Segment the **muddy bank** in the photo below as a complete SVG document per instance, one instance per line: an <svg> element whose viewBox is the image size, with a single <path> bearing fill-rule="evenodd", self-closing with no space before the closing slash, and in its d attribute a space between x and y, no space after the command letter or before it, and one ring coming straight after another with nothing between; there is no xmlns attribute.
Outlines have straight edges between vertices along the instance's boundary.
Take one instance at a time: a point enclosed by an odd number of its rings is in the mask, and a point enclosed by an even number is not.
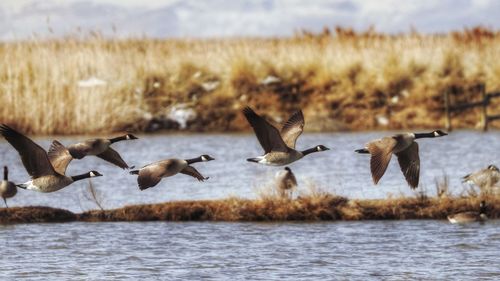
<svg viewBox="0 0 500 281"><path fill-rule="evenodd" d="M348 220L393 220L416 219L446 219L447 215L464 211L477 211L480 199L474 198L446 198L442 199L432 198L425 199L419 198L406 198L371 200L348 200L347 198L330 195L307 197L290 200L276 198L268 199L251 200L232 198L221 200L199 201L181 201L156 204L127 206L122 208L107 210L93 210L78 214L64 210L46 207L17 207L0 209L0 223L27 223L80 221L93 222L138 221L325 221ZM500 198L485 198L487 205L487 214L490 219L500 218Z"/></svg>

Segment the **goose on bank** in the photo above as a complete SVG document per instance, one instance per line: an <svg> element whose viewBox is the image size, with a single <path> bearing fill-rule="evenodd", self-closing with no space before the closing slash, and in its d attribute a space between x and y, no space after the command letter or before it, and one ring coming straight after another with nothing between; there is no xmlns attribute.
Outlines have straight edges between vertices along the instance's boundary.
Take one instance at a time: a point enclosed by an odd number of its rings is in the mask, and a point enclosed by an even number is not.
<svg viewBox="0 0 500 281"><path fill-rule="evenodd" d="M183 160L184 159L169 159L163 160L149 164L137 170L130 171L130 174L138 176L137 180L140 190L144 190L148 188L156 186L160 182L162 178L169 177L181 173L191 176L201 181L207 180L209 177L203 177L191 164L199 162L205 162L213 160L215 159L208 155L203 155L196 158Z"/></svg>
<svg viewBox="0 0 500 281"><path fill-rule="evenodd" d="M292 196L292 192L297 186L297 182L296 178L294 174L289 167L285 167L284 170L278 172L276 176L277 185L279 193L279 195L283 198L291 198Z"/></svg>
<svg viewBox="0 0 500 281"><path fill-rule="evenodd" d="M14 183L8 180L8 167L4 165L4 178L0 183L0 194L4 201L6 207L8 208L7 202L6 199L14 197L17 193L17 189Z"/></svg>
<svg viewBox="0 0 500 281"><path fill-rule="evenodd" d="M448 134L440 130L438 130L428 133L408 133L398 134L369 142L365 146L365 148L356 150L357 153L371 154L370 166L373 182L377 184L385 172L393 154L396 154L401 170L405 177L409 185L413 189L418 188L419 181L420 161L418 143L414 140L422 138L432 138L445 136Z"/></svg>
<svg viewBox="0 0 500 281"><path fill-rule="evenodd" d="M312 148L301 151L295 149L296 139L302 134L305 122L302 111L299 111L293 114L283 126L281 132L267 121L253 111L250 107L246 107L242 112L253 129L259 142L264 150L264 155L247 159L247 161L267 165L280 166L289 164L302 158L310 153L328 150L330 149L322 145L318 145Z"/></svg>
<svg viewBox="0 0 500 281"><path fill-rule="evenodd" d="M490 188L496 184L500 181L500 172L498 168L494 165L490 165L486 168L481 170L467 175L462 178L462 182L474 184L481 188Z"/></svg>
<svg viewBox="0 0 500 281"><path fill-rule="evenodd" d="M125 135L109 139L103 138L98 138L86 140L86 141L64 147L61 143L56 140L54 140L48 152L49 159L58 173L63 173L70 162L74 159L81 159L89 155L93 155L98 157L123 169L127 169L130 168L122 158L119 153L110 147L114 143L125 140L130 140L139 139L130 133Z"/></svg>
<svg viewBox="0 0 500 281"><path fill-rule="evenodd" d="M487 220L486 212L486 208L485 201L481 201L480 204L479 212L470 211L468 212L463 212L452 215L447 216L447 219L452 223L464 223L479 222L483 222Z"/></svg>
<svg viewBox="0 0 500 281"><path fill-rule="evenodd" d="M66 176L57 172L52 165L45 150L30 139L15 130L4 124L0 125L0 133L19 153L23 164L26 170L31 177L31 180L25 183L16 185L18 187L25 189L43 192L53 192L61 189L76 181L91 177L102 176L101 174L96 171L92 171L80 175L72 176Z"/></svg>

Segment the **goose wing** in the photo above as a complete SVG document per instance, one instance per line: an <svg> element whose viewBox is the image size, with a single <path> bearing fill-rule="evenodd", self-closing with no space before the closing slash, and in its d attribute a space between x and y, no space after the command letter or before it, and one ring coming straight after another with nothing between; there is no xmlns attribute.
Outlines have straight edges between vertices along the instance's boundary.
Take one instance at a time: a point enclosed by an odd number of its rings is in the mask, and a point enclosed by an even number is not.
<svg viewBox="0 0 500 281"><path fill-rule="evenodd" d="M420 166L419 151L418 144L414 141L408 148L400 152L396 153L401 170L405 176L406 180L412 189L417 188L419 183L419 176Z"/></svg>
<svg viewBox="0 0 500 281"><path fill-rule="evenodd" d="M119 153L110 147L107 147L109 148L100 154L96 155L96 156L113 164L123 169L129 168L129 167L119 154Z"/></svg>
<svg viewBox="0 0 500 281"><path fill-rule="evenodd" d="M394 147L396 146L397 142L394 138L390 137L386 137L369 143L366 146L371 155L370 166L373 181L376 185L380 179L384 174L391 159Z"/></svg>
<svg viewBox="0 0 500 281"><path fill-rule="evenodd" d="M48 152L48 156L50 161L56 172L57 172L62 175L65 175L67 167L72 160L73 159L67 148L58 141L54 140L51 145Z"/></svg>
<svg viewBox="0 0 500 281"><path fill-rule="evenodd" d="M181 170L180 173L194 177L200 181L203 181L208 179L208 177L203 177L195 168L191 166L188 166Z"/></svg>
<svg viewBox="0 0 500 281"><path fill-rule="evenodd" d="M163 175L165 171L164 171L163 167L162 167L158 165L153 165L155 166L147 166L139 170L139 175L137 179L137 180L140 190L144 190L148 188L156 186L161 180Z"/></svg>
<svg viewBox="0 0 500 281"><path fill-rule="evenodd" d="M302 134L305 122L304 119L303 114L301 110L295 112L283 126L281 130L281 135L283 140L288 147L295 149L296 141L298 137Z"/></svg>
<svg viewBox="0 0 500 281"><path fill-rule="evenodd" d="M249 123L252 127L260 143L266 154L272 151L288 152L289 149L283 140L278 130L263 118L254 112L250 107L246 107L243 111L244 114Z"/></svg>
<svg viewBox="0 0 500 281"><path fill-rule="evenodd" d="M28 173L32 178L36 178L47 175L52 175L56 173L50 162L46 152L44 149L27 137L6 125L2 124L0 127L0 134L17 150L21 157L22 162Z"/></svg>

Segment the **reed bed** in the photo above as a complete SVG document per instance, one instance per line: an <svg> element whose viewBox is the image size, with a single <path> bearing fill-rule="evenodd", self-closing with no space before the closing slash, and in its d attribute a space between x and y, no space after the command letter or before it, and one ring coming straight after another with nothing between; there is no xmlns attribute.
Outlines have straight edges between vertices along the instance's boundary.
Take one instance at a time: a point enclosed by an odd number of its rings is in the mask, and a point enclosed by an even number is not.
<svg viewBox="0 0 500 281"><path fill-rule="evenodd" d="M443 123L442 92L452 87L462 101L476 98L468 94L468 87L478 82L486 84L488 90L500 90L500 32L479 28L437 35L426 35L415 33L388 35L369 31L357 33L348 29L338 28L317 34L302 32L290 38L275 38L181 39L158 40L145 38L133 39L107 39L97 33L89 34L77 34L61 39L38 39L0 44L0 93L1 97L0 120L28 133L39 134L79 134L137 130L150 131L161 129L200 131L237 131L249 129L240 112L243 106L249 105L269 114L270 119L281 121L293 111L302 108L307 118L306 130L317 131L421 128L441 127ZM479 112L473 111L453 124L455 128L477 126Z"/></svg>
<svg viewBox="0 0 500 281"><path fill-rule="evenodd" d="M478 211L479 201L486 200L488 210L487 214L490 219L496 219L500 217L500 197L474 198L423 198L419 197L370 200L352 200L327 193L302 197L293 200L274 198L252 200L233 198L221 200L199 201L182 201L157 204L128 206L121 208L109 210L93 210L78 214L74 214L68 211L44 207L20 207L0 209L0 223L64 222L69 221L103 222L124 221L224 221L228 222L245 221L326 221L349 220L393 220L416 219L446 219L447 215L464 211Z"/></svg>

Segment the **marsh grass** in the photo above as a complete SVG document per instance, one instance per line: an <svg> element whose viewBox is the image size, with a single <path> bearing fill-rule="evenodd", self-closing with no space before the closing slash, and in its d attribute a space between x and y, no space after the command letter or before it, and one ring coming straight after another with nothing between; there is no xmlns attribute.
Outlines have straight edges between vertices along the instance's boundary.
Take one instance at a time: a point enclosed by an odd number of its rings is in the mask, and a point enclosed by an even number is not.
<svg viewBox="0 0 500 281"><path fill-rule="evenodd" d="M180 201L157 204L127 206L122 208L107 210L94 210L76 214L63 210L45 207L17 207L0 209L0 223L58 222L73 221L88 221L92 222L105 221L248 221L324 221L347 220L393 220L416 219L446 219L447 215L465 211L478 211L480 201L485 199L487 206L487 214L490 219L500 218L500 198L496 196L471 198L457 197L447 197L441 198L429 197L424 200L418 197L395 198L371 200L350 200L346 198L325 193L292 199L275 198L271 199L267 198L253 200L236 198L231 198L220 200L192 201Z"/></svg>
<svg viewBox="0 0 500 281"><path fill-rule="evenodd" d="M129 39L105 39L97 33L70 36L63 39L38 39L0 44L0 91L1 97L0 120L28 133L45 134L72 134L106 132L125 130L147 130L152 122L159 123L160 127L176 129L168 120L168 114L174 105L183 104L198 114L187 123L187 130L204 131L242 130L249 128L239 112L243 106L250 105L263 112L268 112L273 120L282 120L296 109L302 108L308 119L307 130L399 129L417 127L440 127L443 123L443 113L438 109L442 104L442 91L451 88L455 89L459 100L470 100L468 86L478 82L486 83L488 90L500 90L500 36L498 32L480 28L440 35L425 35L416 33L389 35L377 33L372 30L357 33L349 29L338 28L317 34L302 32L291 38L257 38L181 40ZM455 127L476 127L479 111L473 110L466 117L453 122ZM81 84L96 78L105 82L92 86ZM271 76L279 79L272 83L263 83ZM387 118L388 124L377 122L379 117ZM32 108L28 112L19 108Z"/></svg>

